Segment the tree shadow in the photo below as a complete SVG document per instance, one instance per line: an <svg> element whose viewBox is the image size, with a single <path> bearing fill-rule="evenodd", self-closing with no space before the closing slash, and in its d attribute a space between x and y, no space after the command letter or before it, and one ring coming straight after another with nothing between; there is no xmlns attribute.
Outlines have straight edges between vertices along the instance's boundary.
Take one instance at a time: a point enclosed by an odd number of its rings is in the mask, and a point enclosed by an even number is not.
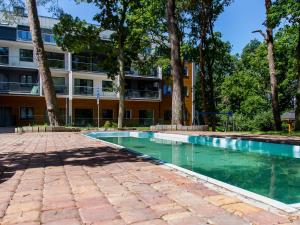
<svg viewBox="0 0 300 225"><path fill-rule="evenodd" d="M149 162L155 164L157 163L149 159L141 158L137 155L133 153L126 150L120 150L107 146L101 147L92 147L80 148L57 151L53 151L45 153L24 153L20 152L6 153L0 154L0 184L10 179L14 175L16 171L20 170L24 170L30 168L37 168L59 166L65 165L78 166L82 166L93 167L102 166L115 163L130 162Z"/></svg>

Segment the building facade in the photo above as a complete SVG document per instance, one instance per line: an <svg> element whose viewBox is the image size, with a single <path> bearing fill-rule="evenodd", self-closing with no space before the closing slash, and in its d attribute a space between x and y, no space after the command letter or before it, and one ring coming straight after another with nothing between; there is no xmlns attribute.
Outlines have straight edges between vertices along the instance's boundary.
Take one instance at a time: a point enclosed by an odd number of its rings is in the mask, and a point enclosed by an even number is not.
<svg viewBox="0 0 300 225"><path fill-rule="evenodd" d="M108 77L106 72L97 63L102 57L95 58L87 54L74 54L62 51L56 44L52 32L52 27L58 22L55 18L40 17L43 38L58 101L60 117L62 124L77 126L96 126L99 118L100 126L107 121L117 121L118 113L118 94L115 88L118 82L118 77L113 80ZM5 23L0 24L0 126L13 126L41 124L47 123L46 106L42 89L42 85L33 51L33 47L26 15L17 18L13 24ZM154 68L145 72L138 71L130 68L126 73L125 126L146 126L154 124L170 124L171 114L171 107L172 83L171 76L164 77L160 68ZM195 67L193 63L186 63L185 68L184 84L185 96L185 125L191 125L194 114L194 108L193 104L194 94L193 88L195 73ZM97 95L99 99L99 111L97 104Z"/></svg>

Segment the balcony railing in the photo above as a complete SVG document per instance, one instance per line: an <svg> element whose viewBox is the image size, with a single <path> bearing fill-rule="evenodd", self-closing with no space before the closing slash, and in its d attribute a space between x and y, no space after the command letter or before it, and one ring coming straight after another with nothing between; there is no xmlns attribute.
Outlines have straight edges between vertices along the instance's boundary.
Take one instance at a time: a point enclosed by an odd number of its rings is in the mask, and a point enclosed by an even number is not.
<svg viewBox="0 0 300 225"><path fill-rule="evenodd" d="M146 71L138 70L132 70L126 71L126 76L134 76L147 77L151 77L155 78L159 77L158 69L157 68L153 68Z"/></svg>
<svg viewBox="0 0 300 225"><path fill-rule="evenodd" d="M126 90L126 97L129 99L159 99L160 95L159 97L159 91L152 91L144 90L140 90L128 89L130 90Z"/></svg>
<svg viewBox="0 0 300 225"><path fill-rule="evenodd" d="M20 94L24 94L39 95L39 84L37 83L30 83L12 82L0 82L0 93L5 93Z"/></svg>
<svg viewBox="0 0 300 225"><path fill-rule="evenodd" d="M48 57L48 63L50 68L57 69L65 69L65 60L57 59L49 59Z"/></svg>
<svg viewBox="0 0 300 225"><path fill-rule="evenodd" d="M64 95L68 94L68 87L65 85L54 85L55 90L56 94Z"/></svg>
<svg viewBox="0 0 300 225"><path fill-rule="evenodd" d="M9 56L7 55L0 55L0 64L5 65L9 64Z"/></svg>
<svg viewBox="0 0 300 225"><path fill-rule="evenodd" d="M7 65L14 67L32 68L34 69L38 68L37 63L33 58L27 57L22 57L23 61L22 59L21 61L19 56L14 56L0 55L0 66ZM60 69L64 70L65 68L65 60L55 59L48 59L48 63L51 69Z"/></svg>
<svg viewBox="0 0 300 225"><path fill-rule="evenodd" d="M17 40L22 41L32 41L32 36L30 31L18 30L17 31ZM44 43L49 44L57 45L56 44L56 40L55 42L54 36L53 34L43 33L42 34L42 38L44 42Z"/></svg>
<svg viewBox="0 0 300 225"><path fill-rule="evenodd" d="M94 95L93 91L93 87L89 86L74 86L74 95L81 95L88 96L92 96Z"/></svg>
<svg viewBox="0 0 300 225"><path fill-rule="evenodd" d="M81 62L73 61L72 64L72 70L75 71L80 71L97 72L107 72L102 68L96 63L91 63Z"/></svg>

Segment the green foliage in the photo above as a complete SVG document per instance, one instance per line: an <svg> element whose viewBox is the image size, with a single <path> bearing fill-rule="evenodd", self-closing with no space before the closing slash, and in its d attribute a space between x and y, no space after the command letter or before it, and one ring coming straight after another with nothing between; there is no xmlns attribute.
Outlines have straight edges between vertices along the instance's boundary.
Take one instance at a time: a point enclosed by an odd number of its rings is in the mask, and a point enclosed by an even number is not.
<svg viewBox="0 0 300 225"><path fill-rule="evenodd" d="M114 122L109 121L105 121L104 125L103 126L105 129L110 128L117 128L117 124Z"/></svg>

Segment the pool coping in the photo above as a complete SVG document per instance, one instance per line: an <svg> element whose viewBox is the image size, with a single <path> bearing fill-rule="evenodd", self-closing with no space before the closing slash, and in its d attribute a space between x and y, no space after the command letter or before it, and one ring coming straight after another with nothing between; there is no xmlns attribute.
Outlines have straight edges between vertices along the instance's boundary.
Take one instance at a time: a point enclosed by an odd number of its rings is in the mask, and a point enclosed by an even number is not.
<svg viewBox="0 0 300 225"><path fill-rule="evenodd" d="M300 210L300 203L288 204L266 197L255 193L226 183L215 179L187 169L178 166L158 159L149 155L141 153L132 149L113 143L102 140L92 137L87 134L81 134L84 136L97 141L102 142L110 146L133 153L139 157L142 158L148 159L158 164L163 165L168 167L179 171L192 177L196 178L200 180L224 189L231 192L238 194L247 199L262 203L275 208L283 211L287 213L298 213ZM185 134L181 136L190 136ZM250 201L254 204L256 202ZM181 135L180 133L175 135Z"/></svg>

